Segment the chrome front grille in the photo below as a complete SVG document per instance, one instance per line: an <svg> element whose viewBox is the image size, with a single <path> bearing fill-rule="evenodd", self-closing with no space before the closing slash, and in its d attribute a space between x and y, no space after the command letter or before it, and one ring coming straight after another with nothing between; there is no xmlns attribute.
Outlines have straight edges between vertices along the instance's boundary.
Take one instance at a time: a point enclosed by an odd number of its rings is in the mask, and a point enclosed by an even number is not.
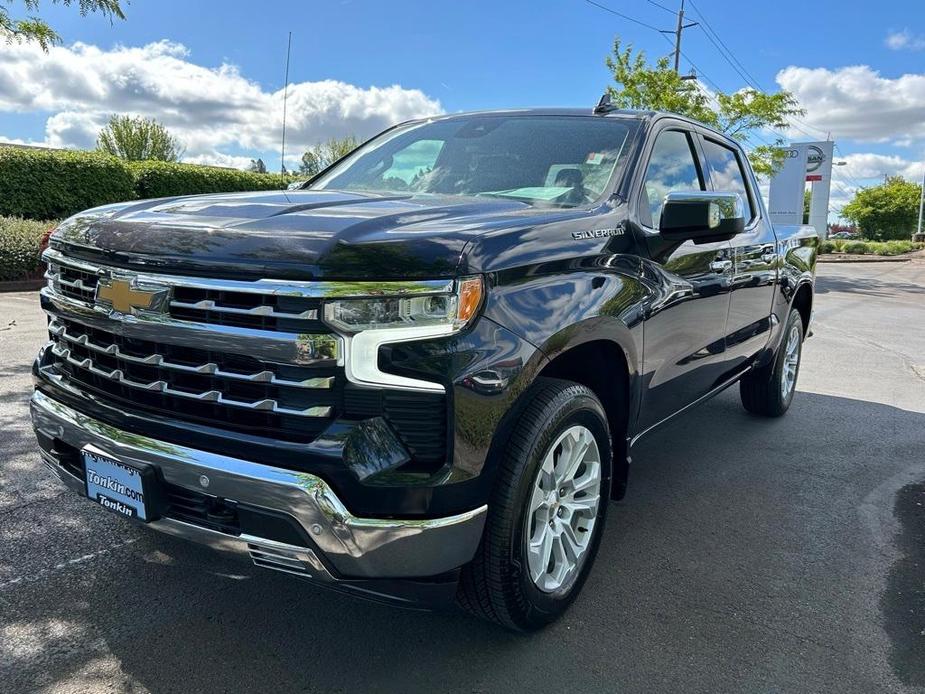
<svg viewBox="0 0 925 694"><path fill-rule="evenodd" d="M249 356L221 353L127 337L84 325L57 315L49 322L51 364L48 368L73 387L105 399L121 409L146 410L216 426L299 441L310 441L327 426L342 406L341 370L334 363L306 367L262 362Z"/></svg>
<svg viewBox="0 0 925 694"><path fill-rule="evenodd" d="M317 298L284 296L187 287L177 287L169 304L169 313L174 319L285 332L299 332L323 330L325 326L319 321L320 302Z"/></svg>
<svg viewBox="0 0 925 694"><path fill-rule="evenodd" d="M335 380L333 376L309 378L299 380L279 377L273 370L264 368L254 371L238 371L224 370L216 361L206 361L202 363L185 363L171 362L165 355L156 352L144 353L133 353L123 348L116 342L109 341L101 344L91 338L89 329L73 326L69 331L65 322L53 319L49 325L49 333L56 341L57 355L62 356L64 351L70 351L69 345L76 345L92 352L113 357L118 361L122 361L192 374L208 375L218 378L299 388L316 389L332 389ZM209 359L208 355L203 355L202 359ZM147 390L158 390L148 386Z"/></svg>
<svg viewBox="0 0 925 694"><path fill-rule="evenodd" d="M93 303L98 279L98 274L74 267L53 263L48 266L45 276L62 295L75 300Z"/></svg>
<svg viewBox="0 0 925 694"><path fill-rule="evenodd" d="M170 275L95 264L46 250L48 286L41 291L42 307L49 316L50 346L39 369L47 387L67 390L118 411L142 417L151 415L275 440L312 443L337 420L349 423L382 416L395 431L413 459L408 469L431 469L445 460L448 435L445 393L351 383L345 362L350 340L334 333L320 320L322 303L326 297L363 296L384 292L383 283L287 282L272 280L240 281ZM446 292L452 281L403 282L394 292ZM144 300L154 292L157 301Z"/></svg>
<svg viewBox="0 0 925 694"><path fill-rule="evenodd" d="M126 411L145 411L216 427L301 442L314 440L343 410L344 368L339 364L341 339L328 331L318 318L320 298L293 285L271 282L230 282L135 272L95 265L51 251L47 253L49 285L43 292L43 307L49 315L50 348L44 371L56 381ZM96 292L102 277L106 287L116 277L142 289L153 286L167 292L168 300L157 305L159 310L114 310L113 305L97 302Z"/></svg>
<svg viewBox="0 0 925 694"><path fill-rule="evenodd" d="M173 284L167 313L175 320L280 332L311 333L327 330L320 320L320 298L309 293L286 292L285 285L269 283L258 284L242 282L222 283L215 280L195 278L184 278L187 284ZM73 260L53 251L47 254L48 268L45 276L50 286L63 296L91 304L94 300L99 278L99 267L89 263Z"/></svg>

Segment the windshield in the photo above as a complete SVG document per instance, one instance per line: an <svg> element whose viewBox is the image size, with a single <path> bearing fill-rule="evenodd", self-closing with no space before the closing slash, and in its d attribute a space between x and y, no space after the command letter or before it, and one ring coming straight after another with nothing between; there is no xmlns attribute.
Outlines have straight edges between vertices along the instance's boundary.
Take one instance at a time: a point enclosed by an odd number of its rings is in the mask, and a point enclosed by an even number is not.
<svg viewBox="0 0 925 694"><path fill-rule="evenodd" d="M410 124L387 132L364 145L313 183L310 188L387 193L405 192L515 199L531 205L569 207L593 202L602 195L623 153L633 121L595 117L494 115L464 117Z"/></svg>

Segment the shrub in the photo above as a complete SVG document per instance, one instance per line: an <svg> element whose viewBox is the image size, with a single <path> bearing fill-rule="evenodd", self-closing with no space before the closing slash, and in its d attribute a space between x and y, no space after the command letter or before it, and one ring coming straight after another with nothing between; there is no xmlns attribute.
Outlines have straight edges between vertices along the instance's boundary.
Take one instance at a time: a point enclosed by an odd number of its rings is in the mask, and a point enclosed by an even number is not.
<svg viewBox="0 0 925 694"><path fill-rule="evenodd" d="M143 199L195 194L265 190L280 190L285 189L291 178L280 174L260 174L232 169L226 169L204 166L153 161L128 162L127 165L134 177L136 197Z"/></svg>
<svg viewBox="0 0 925 694"><path fill-rule="evenodd" d="M155 161L133 162L94 152L36 149L0 146L0 214L38 220L63 218L92 207L141 198L152 198L182 195L260 190L282 190L296 178L279 174L259 174L232 169Z"/></svg>
<svg viewBox="0 0 925 694"><path fill-rule="evenodd" d="M907 240L894 240L882 242L874 241L860 241L826 240L820 246L820 253L843 252L853 254L872 254L884 256L894 256L925 249L925 243L917 243Z"/></svg>
<svg viewBox="0 0 925 694"><path fill-rule="evenodd" d="M915 243L909 240L892 240L884 242L872 242L867 244L876 255L892 256L900 255L925 248L925 243Z"/></svg>
<svg viewBox="0 0 925 694"><path fill-rule="evenodd" d="M861 241L849 241L843 245L843 252L851 254L868 254L868 243Z"/></svg>
<svg viewBox="0 0 925 694"><path fill-rule="evenodd" d="M0 217L0 281L11 281L27 279L38 275L41 271L40 255L42 250L42 243L46 233L54 224L50 222L42 222L13 217Z"/></svg>
<svg viewBox="0 0 925 694"><path fill-rule="evenodd" d="M132 176L124 162L112 156L88 152L0 147L0 215L15 216L38 220L62 218L91 207L135 198Z"/></svg>

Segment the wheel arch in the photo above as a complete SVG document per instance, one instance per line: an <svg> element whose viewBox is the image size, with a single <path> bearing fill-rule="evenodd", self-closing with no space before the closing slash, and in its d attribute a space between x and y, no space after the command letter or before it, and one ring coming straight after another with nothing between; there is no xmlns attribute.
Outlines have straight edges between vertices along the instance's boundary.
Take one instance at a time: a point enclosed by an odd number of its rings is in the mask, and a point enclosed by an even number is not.
<svg viewBox="0 0 925 694"><path fill-rule="evenodd" d="M619 499L624 496L628 479L629 457L628 435L630 422L635 414L632 381L634 374L633 366L623 346L614 340L598 338L572 344L552 355L536 376L557 378L580 383L594 392L604 407L612 440L612 477L611 498Z"/></svg>
<svg viewBox="0 0 925 694"><path fill-rule="evenodd" d="M810 280L805 280L798 285L790 304L791 309L795 309L800 313L803 325L804 337L808 335L811 320L814 295L813 284Z"/></svg>

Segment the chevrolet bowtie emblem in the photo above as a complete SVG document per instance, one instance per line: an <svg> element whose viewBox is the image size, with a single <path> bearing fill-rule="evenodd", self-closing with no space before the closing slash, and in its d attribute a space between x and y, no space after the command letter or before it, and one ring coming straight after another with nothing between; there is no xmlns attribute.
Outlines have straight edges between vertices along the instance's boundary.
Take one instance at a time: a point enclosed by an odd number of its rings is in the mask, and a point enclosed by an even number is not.
<svg viewBox="0 0 925 694"><path fill-rule="evenodd" d="M106 306L111 306L112 311L129 314L134 310L149 311L160 311L168 290L166 287L153 289L149 288L133 287L130 278L112 278L100 278L97 285L96 294L96 303Z"/></svg>

